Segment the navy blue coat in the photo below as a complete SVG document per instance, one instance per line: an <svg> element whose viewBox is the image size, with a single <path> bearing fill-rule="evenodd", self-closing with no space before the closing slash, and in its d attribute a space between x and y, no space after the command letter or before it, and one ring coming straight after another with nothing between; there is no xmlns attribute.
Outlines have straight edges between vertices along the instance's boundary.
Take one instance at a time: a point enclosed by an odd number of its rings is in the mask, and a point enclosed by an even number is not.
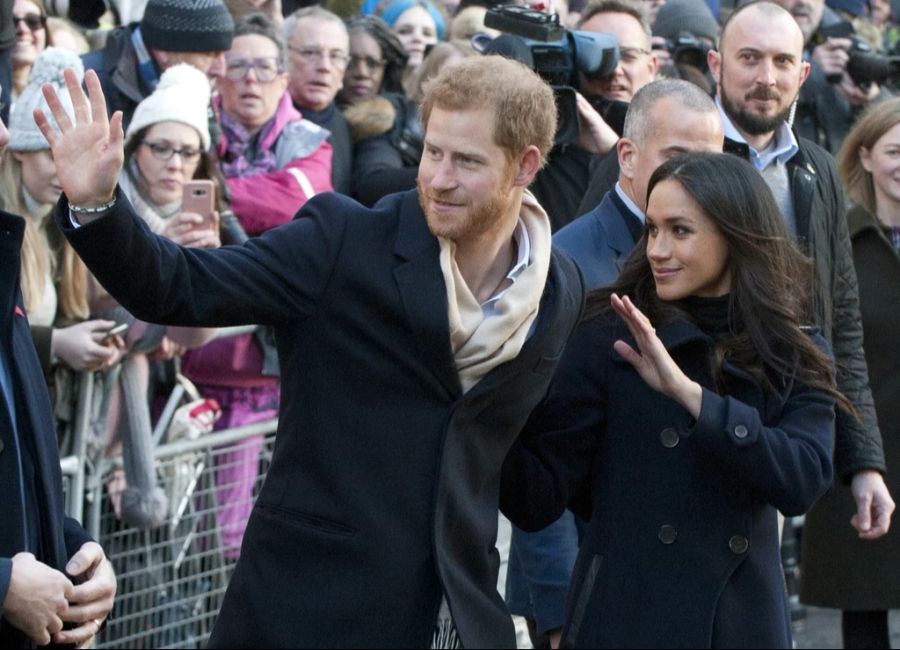
<svg viewBox="0 0 900 650"><path fill-rule="evenodd" d="M75 231L68 225L65 202L57 213L58 221L87 265L115 298L141 320L186 325L266 324L274 326L282 379L279 423L271 465L248 524L238 562L210 641L210 646L281 647L425 647L430 643L443 592L465 647L515 647L512 621L496 588L500 559L495 547L502 460L546 389L582 307L583 289L577 269L567 255L554 253L534 330L516 358L497 367L463 395L452 354L447 313L447 292L439 263L439 242L429 231L415 191L388 196L373 210L335 193L320 194L305 204L294 220L240 246L212 250L184 249L150 233L119 191L115 212Z"/></svg>
<svg viewBox="0 0 900 650"><path fill-rule="evenodd" d="M583 321L569 343L548 397L537 411L505 463L501 504L507 517L525 529L538 529L558 517L567 503L591 519L578 557L568 600L564 644L575 647L791 647L790 624L781 564L776 510L792 516L805 512L830 485L834 405L832 397L790 381L776 393L765 394L752 376L725 362L728 397L713 393L709 362L713 341L694 325L681 320L657 328L660 338L685 373L704 386L701 412L696 423L680 405L650 388L611 345L620 338L637 347L622 323L617 319Z"/></svg>
<svg viewBox="0 0 900 650"><path fill-rule="evenodd" d="M579 544L579 531L575 519L569 512L541 531L528 533L514 526L512 533L506 597L512 612L533 619L540 635L562 626L564 619L564 604ZM636 242L625 220L636 218L624 212L627 208L614 194L613 187L594 209L573 221L556 233L553 238L554 246L568 253L577 264L584 278L586 291L610 284L615 281Z"/></svg>
<svg viewBox="0 0 900 650"><path fill-rule="evenodd" d="M59 455L50 402L41 366L34 348L18 282L20 269L20 250L25 224L22 218L0 212L0 344L6 347L15 399L16 418L19 441L27 446L34 463L36 489L33 498L38 510L36 518L40 528L40 548L25 548L18 466L8 409L4 406L0 395L0 511L2 515L0 526L0 610L7 593L12 568L11 558L19 552L29 551L40 561L62 572L66 563L90 537L74 519L65 517ZM0 618L0 648L31 647L24 635Z"/></svg>
<svg viewBox="0 0 900 650"><path fill-rule="evenodd" d="M586 290L590 290L613 283L619 275L626 259L637 242L624 221L635 217L623 213L613 196L616 189L612 188L596 208L573 221L554 235L554 245L568 253L575 261L584 276Z"/></svg>

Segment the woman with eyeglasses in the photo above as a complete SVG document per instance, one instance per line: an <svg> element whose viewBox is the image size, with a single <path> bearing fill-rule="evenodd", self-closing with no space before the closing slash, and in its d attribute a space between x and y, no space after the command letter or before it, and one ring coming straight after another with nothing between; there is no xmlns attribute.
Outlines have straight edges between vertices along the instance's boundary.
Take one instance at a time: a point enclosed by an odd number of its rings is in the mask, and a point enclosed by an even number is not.
<svg viewBox="0 0 900 650"><path fill-rule="evenodd" d="M403 82L408 56L400 42L381 18L370 15L349 20L347 25L350 38L350 60L344 78L344 87L337 99L345 105L344 113L355 142L353 170L353 194L361 203L370 206L389 193L415 188L415 176L422 151L424 134L419 118L417 105L404 95Z"/></svg>
<svg viewBox="0 0 900 650"><path fill-rule="evenodd" d="M218 81L219 94L215 102L221 123L220 160L232 198L232 208L248 234L255 235L291 220L305 201L318 192L331 191L331 148L326 139L329 132L301 118L286 90L288 81L283 64L283 44L279 33L263 14L251 14L238 20L223 76ZM217 431L275 418L281 393L272 330L261 327L254 333L216 340L188 353L184 358L183 373L195 382L205 397L215 399L222 408L222 416L216 425ZM263 438L262 434L216 454L218 517L227 559L237 558L251 507Z"/></svg>
<svg viewBox="0 0 900 650"><path fill-rule="evenodd" d="M31 69L37 57L44 49L52 44L52 39L46 27L47 15L42 0L14 0L13 7L13 20L16 32L16 42L11 52L12 72L12 96L13 102L27 85Z"/></svg>

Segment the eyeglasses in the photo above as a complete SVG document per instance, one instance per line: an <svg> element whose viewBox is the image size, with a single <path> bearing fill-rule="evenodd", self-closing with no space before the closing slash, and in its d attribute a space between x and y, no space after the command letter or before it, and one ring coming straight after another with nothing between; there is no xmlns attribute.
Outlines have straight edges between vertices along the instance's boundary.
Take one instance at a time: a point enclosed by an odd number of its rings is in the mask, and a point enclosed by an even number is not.
<svg viewBox="0 0 900 650"><path fill-rule="evenodd" d="M273 81L277 75L283 72L283 68L277 58L273 57L263 57L250 59L226 57L225 72L225 78L235 81L244 79L250 70L254 70L255 74L257 80L264 83Z"/></svg>
<svg viewBox="0 0 900 650"><path fill-rule="evenodd" d="M24 22L27 28L31 31L38 31L46 26L46 17L40 14L34 13L29 13L22 16L14 16L13 21L16 28L20 22Z"/></svg>
<svg viewBox="0 0 900 650"><path fill-rule="evenodd" d="M349 66L354 69L358 66L363 66L366 70L374 71L385 67L387 61L376 59L370 56L357 56L351 55L349 58Z"/></svg>
<svg viewBox="0 0 900 650"><path fill-rule="evenodd" d="M301 48L288 45L288 49L299 57L305 64L317 64L324 61L327 58L331 65L337 69L342 70L346 68L348 63L351 59L344 50L336 49L327 51L322 48Z"/></svg>
<svg viewBox="0 0 900 650"><path fill-rule="evenodd" d="M620 58L623 62L630 63L637 61L641 56L651 54L648 50L636 47L619 47Z"/></svg>
<svg viewBox="0 0 900 650"><path fill-rule="evenodd" d="M154 142L142 139L141 143L149 148L153 156L157 159L163 161L169 161L176 153L180 156L182 161L189 162L197 161L202 153L199 149L190 147L184 147L177 149L167 142Z"/></svg>

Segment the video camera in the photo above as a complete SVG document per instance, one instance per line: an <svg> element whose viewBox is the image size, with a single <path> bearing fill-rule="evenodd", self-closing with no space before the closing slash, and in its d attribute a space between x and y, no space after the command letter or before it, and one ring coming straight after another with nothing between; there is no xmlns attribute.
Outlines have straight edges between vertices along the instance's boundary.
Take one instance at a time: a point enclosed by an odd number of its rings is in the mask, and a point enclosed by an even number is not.
<svg viewBox="0 0 900 650"><path fill-rule="evenodd" d="M851 79L862 89L867 90L872 83L876 83L882 86L887 85L893 88L900 86L900 56L895 55L888 55L874 50L869 43L856 34L851 24L847 22L841 22L834 25L820 29L813 38L813 42L817 45L824 43L828 38L848 38L851 42L851 46L848 52L849 57L846 70ZM826 78L832 83L838 83L842 75L830 75Z"/></svg>
<svg viewBox="0 0 900 650"><path fill-rule="evenodd" d="M675 39L665 39L661 46L670 53L673 63L691 65L704 74L709 70L707 56L712 47L708 42L687 31L681 31ZM654 50L659 48L654 42Z"/></svg>
<svg viewBox="0 0 900 650"><path fill-rule="evenodd" d="M554 142L559 145L571 142L577 138L579 131L575 90L579 84L578 74L599 78L610 76L618 66L619 54L617 42L613 35L567 29L559 25L558 15L516 5L499 5L488 11L485 18L485 25L505 33L486 44L482 50L482 54L499 54L521 62L532 69L551 85L556 95L559 114L559 122ZM608 104L622 104L627 109L625 102L606 102L597 98L589 98L594 106L615 131L621 134L622 124L613 122L624 122L624 109Z"/></svg>

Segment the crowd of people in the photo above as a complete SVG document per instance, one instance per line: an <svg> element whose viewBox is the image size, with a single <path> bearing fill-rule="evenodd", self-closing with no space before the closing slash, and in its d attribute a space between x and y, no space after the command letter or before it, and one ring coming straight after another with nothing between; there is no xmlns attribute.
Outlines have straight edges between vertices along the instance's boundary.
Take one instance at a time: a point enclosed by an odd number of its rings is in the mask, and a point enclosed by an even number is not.
<svg viewBox="0 0 900 650"><path fill-rule="evenodd" d="M152 462L152 433L176 374L217 405L216 431L279 418L277 441L264 486L256 493L262 435L216 455L216 516L233 574L211 646L512 646L511 613L524 618L534 647L792 647L780 548L783 517L803 514L801 601L841 610L845 648L890 648L888 611L900 607L900 539L890 526L900 460L900 354L892 336L900 286L900 70L891 57L898 35L887 0L551 0L532 7L566 34L548 59L539 43L496 30L488 0L72 0L0 0L0 84L8 142L0 155L0 334L0 483L11 524L0 533L0 640L5 645L90 642L111 609L116 580L101 547L62 512L58 459L80 408L90 408L96 453L125 461L109 484L109 506L124 525L151 530L165 521L170 508ZM514 523L504 599L497 593L497 512ZM78 384L89 373L102 389L94 405L78 403ZM612 63L600 70L600 34L615 42ZM222 337L218 328L249 325L253 331Z"/></svg>

